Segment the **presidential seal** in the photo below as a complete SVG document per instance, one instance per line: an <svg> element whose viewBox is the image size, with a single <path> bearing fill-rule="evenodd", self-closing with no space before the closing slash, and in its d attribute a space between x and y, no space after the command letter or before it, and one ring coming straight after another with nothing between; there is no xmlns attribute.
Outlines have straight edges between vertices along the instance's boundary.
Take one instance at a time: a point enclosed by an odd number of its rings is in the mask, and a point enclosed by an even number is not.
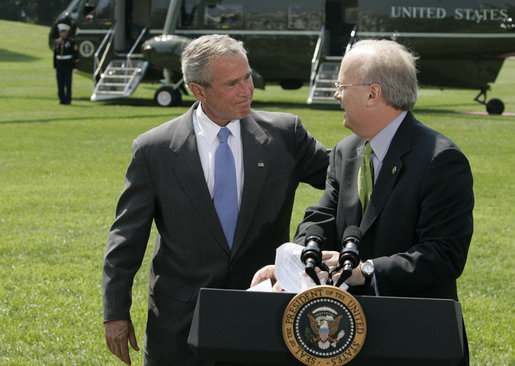
<svg viewBox="0 0 515 366"><path fill-rule="evenodd" d="M87 40L82 42L81 43L79 47L79 51L81 55L82 56L86 58L90 57L94 54L95 50L94 45L91 41Z"/></svg>
<svg viewBox="0 0 515 366"><path fill-rule="evenodd" d="M331 286L317 286L297 294L289 303L284 313L282 325L283 337L287 347L294 357L306 365L328 365L333 366L346 364L354 358L360 351L365 341L367 329L365 316L361 306L351 294L337 287Z"/></svg>

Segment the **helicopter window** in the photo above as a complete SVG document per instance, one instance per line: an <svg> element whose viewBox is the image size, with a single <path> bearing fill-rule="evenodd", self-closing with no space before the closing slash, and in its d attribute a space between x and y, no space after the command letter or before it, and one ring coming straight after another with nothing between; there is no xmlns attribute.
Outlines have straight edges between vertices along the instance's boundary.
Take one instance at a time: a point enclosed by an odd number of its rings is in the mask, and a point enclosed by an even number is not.
<svg viewBox="0 0 515 366"><path fill-rule="evenodd" d="M70 13L72 17L72 18L76 18L78 15L82 1L80 0L73 0L70 4L65 11L66 13Z"/></svg>
<svg viewBox="0 0 515 366"><path fill-rule="evenodd" d="M180 27L183 28L189 28L195 24L195 17L197 6L197 0L184 0L181 6L181 10Z"/></svg>
<svg viewBox="0 0 515 366"><path fill-rule="evenodd" d="M216 28L220 28L224 29L236 27L240 27L243 23L243 5L235 4L218 4L216 5L209 5L206 7L204 19L204 24L208 26L213 26Z"/></svg>
<svg viewBox="0 0 515 366"><path fill-rule="evenodd" d="M307 13L304 7L302 6L290 6L288 10L288 28L291 29L306 29L307 27Z"/></svg>
<svg viewBox="0 0 515 366"><path fill-rule="evenodd" d="M95 19L111 19L111 14L112 0L90 0L85 3L84 8L84 20L91 21Z"/></svg>
<svg viewBox="0 0 515 366"><path fill-rule="evenodd" d="M165 22L168 9L170 2L169 0L151 0L151 24L152 28L162 28Z"/></svg>

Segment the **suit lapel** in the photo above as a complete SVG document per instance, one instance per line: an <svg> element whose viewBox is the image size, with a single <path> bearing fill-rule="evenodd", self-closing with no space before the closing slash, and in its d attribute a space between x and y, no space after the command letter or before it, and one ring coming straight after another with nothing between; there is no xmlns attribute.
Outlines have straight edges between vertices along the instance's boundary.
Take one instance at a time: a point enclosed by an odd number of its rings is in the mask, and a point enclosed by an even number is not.
<svg viewBox="0 0 515 366"><path fill-rule="evenodd" d="M360 228L363 234L369 229L382 210L397 181L397 177L401 174L403 167L402 156L409 152L411 148L412 130L415 120L412 114L408 113L395 134L386 155L380 172L374 187L370 202L366 210L361 223Z"/></svg>
<svg viewBox="0 0 515 366"><path fill-rule="evenodd" d="M198 152L196 139L193 127L192 114L198 105L196 102L192 107L181 119L177 121L177 126L169 147L172 152L172 164L174 172L182 187L197 209L200 216L212 232L217 242L225 251L229 253L229 249L208 189Z"/></svg>
<svg viewBox="0 0 515 366"><path fill-rule="evenodd" d="M268 142L268 136L265 132L250 115L240 120L243 155L244 183L240 208L234 241L232 251L233 256L239 250L240 250L251 227L256 210L259 203L258 197L260 196L267 174L267 168L271 162L269 154L266 145Z"/></svg>
<svg viewBox="0 0 515 366"><path fill-rule="evenodd" d="M361 140L354 151L354 155L349 157L350 158L343 162L343 173L342 177L351 177L351 179L342 179L339 181L343 182L343 186L341 187L344 207L344 213L346 220L346 226L354 225L358 226L361 220L361 204L359 200L358 189L358 173L361 163L365 142L365 140Z"/></svg>

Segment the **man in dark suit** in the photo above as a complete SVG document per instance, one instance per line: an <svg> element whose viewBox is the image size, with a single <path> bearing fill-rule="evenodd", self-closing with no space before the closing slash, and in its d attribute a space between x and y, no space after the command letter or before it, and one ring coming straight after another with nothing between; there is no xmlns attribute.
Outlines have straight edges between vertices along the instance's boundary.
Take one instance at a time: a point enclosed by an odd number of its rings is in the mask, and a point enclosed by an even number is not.
<svg viewBox="0 0 515 366"><path fill-rule="evenodd" d="M274 260L276 247L289 239L289 228L295 191L300 181L320 188L324 187L329 151L308 133L298 117L290 114L251 110L253 91L251 72L243 45L227 36L209 35L193 40L182 54L183 75L188 86L198 100L187 113L139 136L133 143L133 157L126 174L125 188L118 203L116 219L111 229L104 260L103 281L104 316L106 343L110 350L126 363L130 364L128 343L138 350L133 326L130 321L131 289L134 276L142 262L152 222L156 224L158 232L150 269L148 316L144 350L144 365L205 365L192 354L186 342L198 293L201 287L246 289L255 270ZM237 222L234 229L223 228L215 204L217 187L216 156L222 140L216 136L225 128L230 131L227 143L232 151L236 190L237 200Z"/></svg>
<svg viewBox="0 0 515 366"><path fill-rule="evenodd" d="M307 208L304 219L299 226L295 241L300 244L304 242L307 229L313 224L323 228L326 238L326 249L334 250L324 253L323 261L330 266L337 265L345 229L350 226L358 226L363 237L359 246L360 262L346 281L351 293L388 296L447 298L457 300L456 280L463 271L473 230L472 212L474 203L472 174L466 157L450 139L418 122L411 112L417 98L416 58L396 42L384 40L358 41L342 60L335 96L345 111L343 124L355 133L337 144L331 153L326 188L318 204ZM370 196L362 203L358 190L359 172L362 167L365 148L369 143L373 152L369 155L372 165L373 190ZM272 268L268 267L256 274L253 284L273 275ZM468 352L465 346L465 358L462 364L468 364Z"/></svg>

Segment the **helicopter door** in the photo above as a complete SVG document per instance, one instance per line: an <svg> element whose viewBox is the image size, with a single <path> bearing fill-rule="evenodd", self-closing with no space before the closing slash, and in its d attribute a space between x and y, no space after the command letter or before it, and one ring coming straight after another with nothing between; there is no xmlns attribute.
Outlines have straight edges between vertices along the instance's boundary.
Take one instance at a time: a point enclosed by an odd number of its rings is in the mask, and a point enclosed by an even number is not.
<svg viewBox="0 0 515 366"><path fill-rule="evenodd" d="M326 30L328 31L330 39L329 42L329 55L342 56L349 41L351 32L357 23L357 18L358 0L326 0Z"/></svg>
<svg viewBox="0 0 515 366"><path fill-rule="evenodd" d="M140 34L146 26L150 24L151 15L150 8L151 0L128 0L124 1L115 1L115 17L117 24L115 38L115 48L117 52L124 53L129 51Z"/></svg>
<svg viewBox="0 0 515 366"><path fill-rule="evenodd" d="M129 0L127 3L127 29L126 31L128 43L132 46L139 36L142 31L150 24L151 18L151 0Z"/></svg>

